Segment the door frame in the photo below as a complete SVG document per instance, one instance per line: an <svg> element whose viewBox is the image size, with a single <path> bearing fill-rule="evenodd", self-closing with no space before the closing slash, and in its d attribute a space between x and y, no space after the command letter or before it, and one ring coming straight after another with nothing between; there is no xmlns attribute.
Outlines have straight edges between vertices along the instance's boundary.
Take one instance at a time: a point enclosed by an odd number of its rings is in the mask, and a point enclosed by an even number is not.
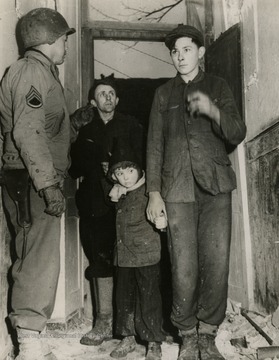
<svg viewBox="0 0 279 360"><path fill-rule="evenodd" d="M81 31L82 37L81 49L82 63L82 106L87 103L88 92L94 81L94 40L113 40L136 41L159 42L163 42L167 33L177 26L176 24L163 24L159 23L155 24L146 24L148 23L141 24L125 22L99 21L93 21L88 23L86 27L82 27ZM88 51L88 44L91 44L92 51Z"/></svg>
<svg viewBox="0 0 279 360"><path fill-rule="evenodd" d="M237 224L238 228L232 231L232 239L230 263L234 262L235 268L230 265L229 288L229 295L230 299L240 302L242 306L250 308L254 306L254 279L253 270L252 247L249 216L247 188L245 142L243 140L229 155L235 170L237 181L237 188L232 192L233 219L232 224ZM237 107L244 122L245 116L244 106L242 52L241 43L241 25L237 23L221 34L217 40L209 46L206 52L205 59L205 66L207 71L224 78L229 85L235 97ZM209 70L210 65L209 56L210 52L224 44L223 47L230 46L230 41L234 41L231 46L236 48L236 56L225 62L225 67L215 61L215 69L213 65L213 72ZM243 276L241 285L235 281L241 277L236 275L241 272ZM231 71L228 71L228 67L232 66ZM235 73L240 74L238 79ZM227 59L226 54L222 55ZM232 73L233 79L231 77Z"/></svg>

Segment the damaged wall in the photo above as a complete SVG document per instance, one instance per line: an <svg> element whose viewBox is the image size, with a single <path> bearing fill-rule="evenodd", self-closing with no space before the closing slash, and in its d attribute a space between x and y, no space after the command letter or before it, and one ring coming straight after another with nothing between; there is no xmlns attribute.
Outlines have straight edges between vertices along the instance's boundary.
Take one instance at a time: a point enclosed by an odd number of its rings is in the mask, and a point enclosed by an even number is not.
<svg viewBox="0 0 279 360"><path fill-rule="evenodd" d="M0 295L0 359L4 359L10 350L12 345L10 337L8 334L8 324L7 320L8 306L9 288L7 279L10 278L9 268L11 264L10 253L10 237L6 227L6 224L3 212L2 203L0 202L0 261L0 286L1 290ZM7 67L18 58L18 50L15 37L15 30L16 24L20 16L19 7L15 3L8 0L5 1L1 0L0 17L0 49L1 53L0 72L2 77ZM2 153L2 138L1 140L1 155Z"/></svg>
<svg viewBox="0 0 279 360"><path fill-rule="evenodd" d="M247 155L247 173L249 204L249 211L251 230L254 276L254 307L271 314L279 306L279 273L278 268L279 250L278 184L279 176L278 172L279 154L279 105L278 98L279 78L276 74L279 64L278 29L279 3L275 0L244 0L241 11L243 28L242 35L244 78L245 119L247 126L247 137L246 141Z"/></svg>

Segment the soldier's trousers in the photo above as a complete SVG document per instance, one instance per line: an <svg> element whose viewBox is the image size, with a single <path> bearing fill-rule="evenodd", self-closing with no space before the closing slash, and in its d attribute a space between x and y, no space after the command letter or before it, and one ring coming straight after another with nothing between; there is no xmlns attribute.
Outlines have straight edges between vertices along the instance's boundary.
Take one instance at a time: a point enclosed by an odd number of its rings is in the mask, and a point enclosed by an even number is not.
<svg viewBox="0 0 279 360"><path fill-rule="evenodd" d="M43 330L53 311L60 267L60 225L61 217L47 215L44 211L46 206L43 198L31 187L30 202L32 224L27 230L25 235L24 230L17 223L17 217L15 204L6 191L5 187L3 187L3 203L7 218L15 232L15 246L17 258L13 265L12 271L13 281L11 297L11 304L12 310L9 317L14 328L19 327L27 329L39 331ZM23 258L24 237L26 236L26 244L25 257Z"/></svg>

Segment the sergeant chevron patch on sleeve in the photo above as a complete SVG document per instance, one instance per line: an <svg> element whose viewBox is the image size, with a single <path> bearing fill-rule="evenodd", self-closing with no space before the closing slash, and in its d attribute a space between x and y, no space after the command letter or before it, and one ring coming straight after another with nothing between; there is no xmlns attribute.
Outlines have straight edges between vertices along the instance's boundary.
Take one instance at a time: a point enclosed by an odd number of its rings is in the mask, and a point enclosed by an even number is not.
<svg viewBox="0 0 279 360"><path fill-rule="evenodd" d="M32 108L39 108L43 105L42 101L42 97L38 90L32 86L31 87L27 95L26 96L26 101L27 105L31 107Z"/></svg>

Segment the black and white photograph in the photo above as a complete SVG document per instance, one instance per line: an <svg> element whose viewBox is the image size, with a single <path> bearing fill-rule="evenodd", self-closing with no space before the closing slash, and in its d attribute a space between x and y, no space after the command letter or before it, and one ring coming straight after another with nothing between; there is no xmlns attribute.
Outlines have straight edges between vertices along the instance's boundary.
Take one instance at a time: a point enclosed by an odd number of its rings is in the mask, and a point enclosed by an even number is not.
<svg viewBox="0 0 279 360"><path fill-rule="evenodd" d="M279 0L0 0L0 272L0 360L279 360L279 41Z"/></svg>

